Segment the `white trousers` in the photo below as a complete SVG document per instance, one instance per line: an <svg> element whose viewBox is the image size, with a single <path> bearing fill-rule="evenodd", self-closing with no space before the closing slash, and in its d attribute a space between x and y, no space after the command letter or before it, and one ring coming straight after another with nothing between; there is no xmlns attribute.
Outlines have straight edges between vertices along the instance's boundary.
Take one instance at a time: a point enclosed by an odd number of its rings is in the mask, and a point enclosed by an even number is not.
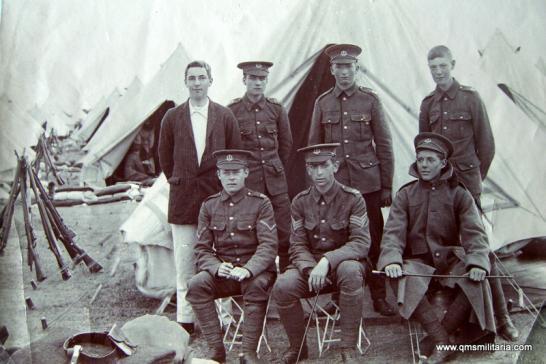
<svg viewBox="0 0 546 364"><path fill-rule="evenodd" d="M186 296L188 289L188 285L189 281L195 273L194 246L196 238L197 225L183 225L171 224L173 241L173 250L176 273L177 301L177 314L176 318L177 322L186 323L194 323L194 315L190 303L186 301Z"/></svg>

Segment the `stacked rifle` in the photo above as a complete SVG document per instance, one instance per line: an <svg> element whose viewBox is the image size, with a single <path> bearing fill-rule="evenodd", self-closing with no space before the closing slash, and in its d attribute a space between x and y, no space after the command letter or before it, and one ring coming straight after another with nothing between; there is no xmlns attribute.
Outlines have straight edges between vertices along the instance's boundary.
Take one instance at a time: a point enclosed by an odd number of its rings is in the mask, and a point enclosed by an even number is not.
<svg viewBox="0 0 546 364"><path fill-rule="evenodd" d="M42 268L37 249L37 241L32 224L30 210L30 199L29 187L33 193L48 244L49 248L54 255L63 280L68 280L71 276L70 270L78 264L83 261L91 273L101 271L102 266L91 257L80 247L74 241L76 234L66 225L40 181L34 167L40 164L29 164L25 156L21 157L17 156L18 160L15 177L12 186L8 202L2 211L0 219L0 254L2 254L8 239L17 197L20 195L28 250L28 257L27 261L30 268L34 267L37 281L42 281L47 278ZM64 261L59 249L58 241L60 241L72 260L72 267L68 266Z"/></svg>

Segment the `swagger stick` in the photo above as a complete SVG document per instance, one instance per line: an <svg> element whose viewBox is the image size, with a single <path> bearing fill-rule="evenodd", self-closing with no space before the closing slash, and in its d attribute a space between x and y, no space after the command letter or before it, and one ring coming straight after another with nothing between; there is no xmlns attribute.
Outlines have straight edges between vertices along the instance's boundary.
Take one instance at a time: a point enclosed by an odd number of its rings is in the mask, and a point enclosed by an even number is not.
<svg viewBox="0 0 546 364"><path fill-rule="evenodd" d="M320 294L320 290L319 290L316 295L314 301L311 313L310 312L309 316L301 342L299 347L298 354L296 358L296 364L300 361L299 360L304 343L306 341L306 337L310 324L311 321L316 310L316 308Z"/></svg>
<svg viewBox="0 0 546 364"><path fill-rule="evenodd" d="M403 276L418 277L439 278L469 278L469 275L446 275L426 274L422 274L407 272L402 272ZM506 276L500 275L502 276L494 275L489 275L484 278L502 278L511 279L514 277L512 276ZM372 274L381 275L385 275L387 274L383 271L372 270Z"/></svg>

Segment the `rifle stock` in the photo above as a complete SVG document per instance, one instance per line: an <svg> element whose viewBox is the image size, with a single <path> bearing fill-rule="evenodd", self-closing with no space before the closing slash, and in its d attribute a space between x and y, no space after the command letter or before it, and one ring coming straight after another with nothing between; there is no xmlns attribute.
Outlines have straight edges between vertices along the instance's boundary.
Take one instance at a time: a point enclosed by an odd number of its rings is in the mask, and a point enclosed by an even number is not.
<svg viewBox="0 0 546 364"><path fill-rule="evenodd" d="M43 186L42 186L37 176L34 172L32 176L35 181L45 206L47 214L55 235L61 242L72 259L74 265L76 265L83 260L90 272L94 273L102 270L102 266L91 257L80 247L73 240L76 234L65 225L60 215L53 205Z"/></svg>
<svg viewBox="0 0 546 364"><path fill-rule="evenodd" d="M26 172L26 168L27 168L25 159L23 157L23 162L21 170L20 178L21 182L21 194L25 231L27 239L28 247L28 264L32 270L33 263L35 269L37 281L41 282L47 278L42 269L40 259L38 254L35 249L36 245L36 239L31 225L29 208L27 200Z"/></svg>
<svg viewBox="0 0 546 364"><path fill-rule="evenodd" d="M51 227L48 220L48 216L36 185L41 182L38 179L38 181L34 178L33 172L29 171L28 177L29 177L31 183L31 187L34 193L40 216L48 244L50 249L55 257L55 258L60 269L61 275L63 280L67 280L71 278L71 274L68 267L65 263L59 251L56 240L51 230Z"/></svg>
<svg viewBox="0 0 546 364"><path fill-rule="evenodd" d="M2 216L0 238L0 254L2 254L8 240L15 206L15 202L20 191L20 182L19 178L21 170L21 166L19 160L16 167L16 171L10 194L9 199L7 203L2 212Z"/></svg>

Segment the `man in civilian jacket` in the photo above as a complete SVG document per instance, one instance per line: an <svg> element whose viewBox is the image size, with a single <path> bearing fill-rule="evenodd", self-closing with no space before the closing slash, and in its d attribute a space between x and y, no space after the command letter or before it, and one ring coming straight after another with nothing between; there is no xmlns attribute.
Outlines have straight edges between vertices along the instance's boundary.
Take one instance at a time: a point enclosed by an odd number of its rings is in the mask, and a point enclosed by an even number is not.
<svg viewBox="0 0 546 364"><path fill-rule="evenodd" d="M198 216L200 205L206 197L219 191L220 187L216 172L215 160L212 156L212 152L219 149L240 148L241 144L238 125L233 113L228 109L208 99L208 89L212 82L210 65L202 61L193 61L187 65L185 72L185 84L189 91L189 100L167 112L162 121L159 144L159 155L160 165L170 184L168 218L172 228L177 287L177 320L189 333L193 333L193 312L185 297L187 292L187 283L194 273L193 245L195 240Z"/></svg>

